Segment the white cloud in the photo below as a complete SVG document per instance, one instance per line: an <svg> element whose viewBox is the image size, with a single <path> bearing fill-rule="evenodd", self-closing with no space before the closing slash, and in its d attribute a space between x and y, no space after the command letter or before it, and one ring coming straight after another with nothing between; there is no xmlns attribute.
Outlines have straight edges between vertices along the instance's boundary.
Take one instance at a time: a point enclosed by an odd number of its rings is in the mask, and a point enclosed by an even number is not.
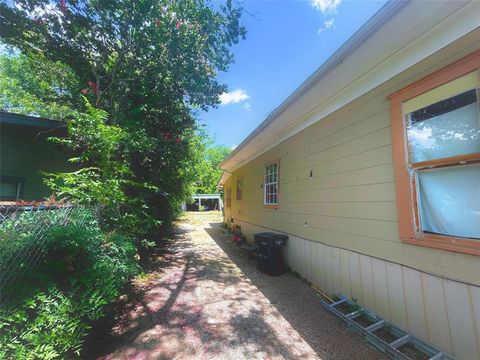
<svg viewBox="0 0 480 360"><path fill-rule="evenodd" d="M437 147L436 141L433 135L433 129L426 127L421 127L417 128L413 128L408 131L408 137L412 147L418 151L433 149Z"/></svg>
<svg viewBox="0 0 480 360"><path fill-rule="evenodd" d="M247 111L250 111L251 107L251 104L248 102L246 102L243 107L245 107L243 108Z"/></svg>
<svg viewBox="0 0 480 360"><path fill-rule="evenodd" d="M246 100L250 98L246 91L242 89L238 89L232 92L226 92L221 94L219 98L220 98L221 104L222 105L234 104L239 103Z"/></svg>
<svg viewBox="0 0 480 360"><path fill-rule="evenodd" d="M320 10L323 13L327 13L334 12L339 5L341 4L342 0L310 0L311 5L316 9Z"/></svg>
<svg viewBox="0 0 480 360"><path fill-rule="evenodd" d="M323 32L325 30L330 28L334 26L335 21L334 18L330 18L324 22L323 26L319 28L318 33L319 34Z"/></svg>
<svg viewBox="0 0 480 360"><path fill-rule="evenodd" d="M334 24L334 18L332 18L324 22L324 26L326 30L327 29L333 26Z"/></svg>

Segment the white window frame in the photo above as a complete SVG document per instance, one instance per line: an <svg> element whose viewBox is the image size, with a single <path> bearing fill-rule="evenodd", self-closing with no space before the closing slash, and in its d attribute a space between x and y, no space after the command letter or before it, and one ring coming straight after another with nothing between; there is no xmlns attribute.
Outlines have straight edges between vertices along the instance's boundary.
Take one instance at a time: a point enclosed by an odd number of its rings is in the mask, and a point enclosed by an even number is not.
<svg viewBox="0 0 480 360"><path fill-rule="evenodd" d="M264 206L269 207L278 207L279 191L279 181L280 161L278 160L269 163L265 165L264 170L264 183L263 190L264 188L263 194ZM276 193L269 193L269 195L275 194L277 202L267 202L267 189L273 185L276 186ZM273 173L271 170L275 166L276 168L275 175L275 181L272 182L266 179Z"/></svg>
<svg viewBox="0 0 480 360"><path fill-rule="evenodd" d="M241 176L237 178L236 183L236 200L243 200L243 176Z"/></svg>
<svg viewBox="0 0 480 360"><path fill-rule="evenodd" d="M225 197L225 207L230 208L231 208L231 187L225 189L226 194Z"/></svg>

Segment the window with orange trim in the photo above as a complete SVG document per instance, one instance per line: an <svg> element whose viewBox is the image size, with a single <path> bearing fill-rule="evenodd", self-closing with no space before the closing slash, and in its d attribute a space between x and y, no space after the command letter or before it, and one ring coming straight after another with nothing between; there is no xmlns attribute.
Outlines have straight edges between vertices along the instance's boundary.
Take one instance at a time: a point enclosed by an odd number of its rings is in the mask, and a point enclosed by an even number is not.
<svg viewBox="0 0 480 360"><path fill-rule="evenodd" d="M480 50L409 86L390 96L392 105L391 114L399 228L402 241L409 243L471 254L480 255L480 63Z"/></svg>

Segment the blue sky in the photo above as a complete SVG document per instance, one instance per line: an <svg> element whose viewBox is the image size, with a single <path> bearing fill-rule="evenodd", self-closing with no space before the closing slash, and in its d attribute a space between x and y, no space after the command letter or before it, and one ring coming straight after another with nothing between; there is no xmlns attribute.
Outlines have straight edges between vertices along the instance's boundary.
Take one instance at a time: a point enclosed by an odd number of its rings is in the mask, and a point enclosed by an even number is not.
<svg viewBox="0 0 480 360"><path fill-rule="evenodd" d="M307 0L285 1L252 1L246 0L243 8L253 16L245 13L242 20L248 31L247 38L232 49L235 56L235 62L227 73L220 73L218 77L220 81L228 85L228 93L221 96L222 105L205 113L200 113L199 118L213 137L216 143L232 147L237 145L276 107L288 96L383 5L386 1Z"/></svg>

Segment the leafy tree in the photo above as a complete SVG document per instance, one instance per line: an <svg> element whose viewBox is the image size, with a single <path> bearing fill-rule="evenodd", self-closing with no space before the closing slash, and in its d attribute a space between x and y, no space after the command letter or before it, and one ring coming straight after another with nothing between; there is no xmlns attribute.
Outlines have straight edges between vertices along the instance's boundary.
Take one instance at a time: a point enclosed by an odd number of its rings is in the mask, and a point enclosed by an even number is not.
<svg viewBox="0 0 480 360"><path fill-rule="evenodd" d="M123 214L136 214L139 203L149 222L151 217L167 223L174 215L179 203L193 190L194 172L199 160L199 140L192 110L200 108L205 110L218 104L220 94L227 88L216 80L217 71L226 71L234 59L229 48L245 36L245 28L239 24L242 9L231 0L216 8L202 0L173 1L169 0L123 0L115 1L93 0L63 0L53 3L49 0L19 0L14 2L6 1L0 4L1 35L4 42L17 48L31 59L40 58L69 67L81 85L82 93L94 107L103 111L102 120L105 124L118 127L125 135L111 160L123 168L127 164L128 171L123 172L121 186L126 197L138 200L124 205ZM93 157L81 161L85 167L102 167L101 158ZM82 149L94 147L94 142L82 143ZM81 189L87 189L84 183L69 184ZM74 141L85 141L82 137L74 137ZM137 230L142 233L143 226L138 224Z"/></svg>
<svg viewBox="0 0 480 360"><path fill-rule="evenodd" d="M245 30L239 23L241 9L235 6L232 1L228 1L216 12L202 0L176 1L165 0L81 1L59 1L56 5L47 0L16 0L13 5L6 2L0 5L2 25L1 34L5 42L29 53L42 54L49 59L67 64L77 73L97 105L117 118L128 117L133 114L122 114L126 110L134 111L162 110L160 104L168 105L173 98L177 107L175 113L182 116L188 104L205 108L219 103L218 96L226 87L218 83L215 77L218 70L225 71L233 60L229 47L245 35ZM148 96L138 103L140 96ZM151 103L159 100L161 104ZM165 114L166 108L160 113Z"/></svg>
<svg viewBox="0 0 480 360"><path fill-rule="evenodd" d="M122 143L127 141L127 135L125 131L115 125L106 125L104 121L107 117L107 112L92 107L86 100L87 113L74 114L68 118L67 123L69 138L55 138L54 141L62 144L80 155L69 160L82 165L79 170L69 173L58 173L48 174L47 183L59 196L77 200L82 203L97 203L105 207L115 207L128 201L121 185L127 182L130 170L128 165L121 156Z"/></svg>
<svg viewBox="0 0 480 360"><path fill-rule="evenodd" d="M78 94L81 89L79 80L69 67L59 62L52 63L38 54L33 58L15 52L11 50L0 55L0 108L7 111L60 120L65 118L72 109L82 107L81 100Z"/></svg>
<svg viewBox="0 0 480 360"><path fill-rule="evenodd" d="M231 149L221 145L208 147L205 151L205 157L198 168L198 172L196 192L199 193L209 194L218 192L217 186L223 171L217 166L231 153Z"/></svg>

